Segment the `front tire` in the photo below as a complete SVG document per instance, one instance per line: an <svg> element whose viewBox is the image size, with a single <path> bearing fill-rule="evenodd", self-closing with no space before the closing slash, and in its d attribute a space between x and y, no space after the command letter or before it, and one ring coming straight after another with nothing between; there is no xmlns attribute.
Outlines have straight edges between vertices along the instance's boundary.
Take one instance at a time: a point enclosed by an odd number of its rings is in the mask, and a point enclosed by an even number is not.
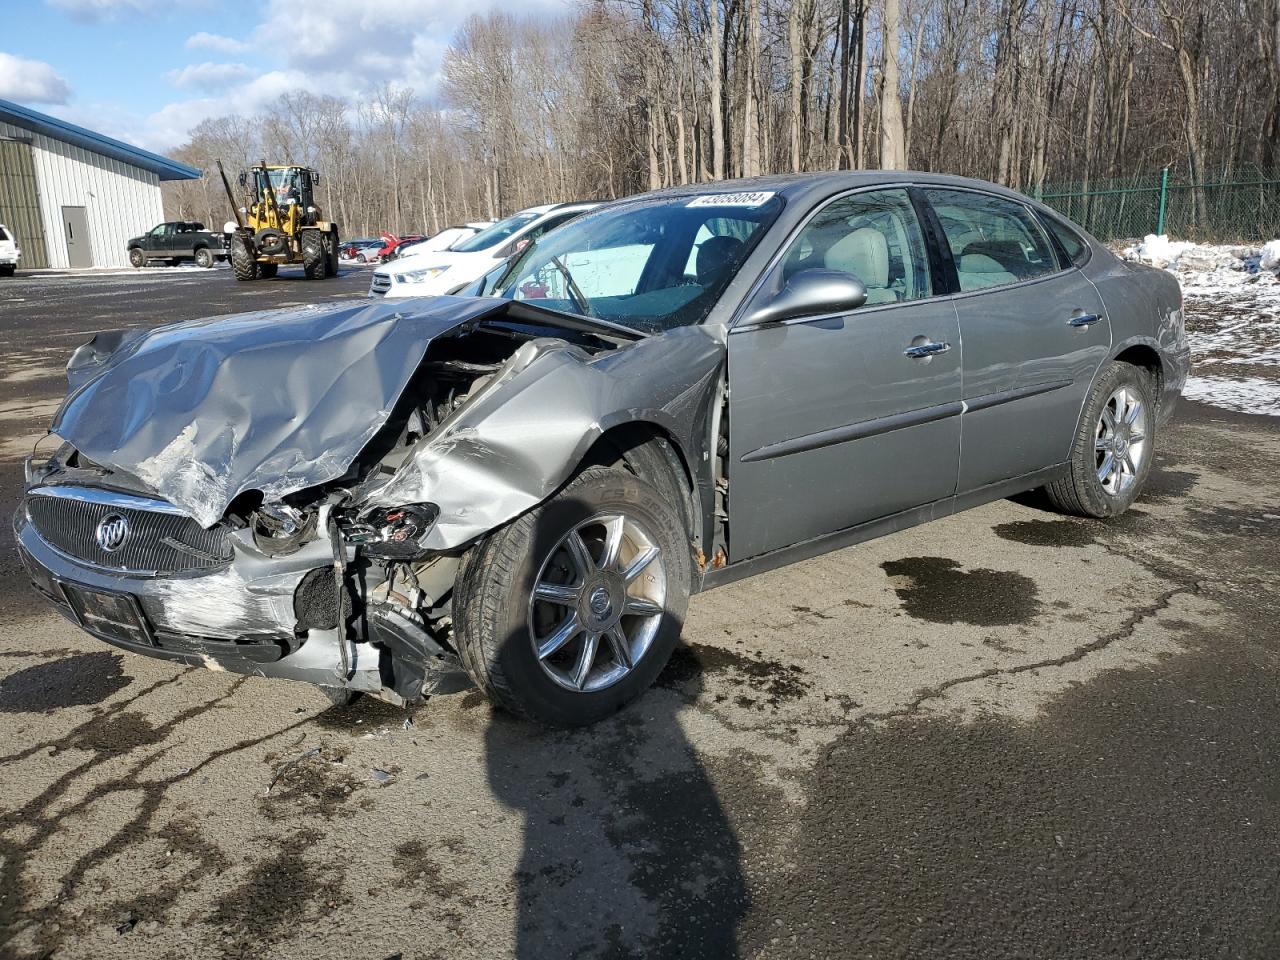
<svg viewBox="0 0 1280 960"><path fill-rule="evenodd" d="M1110 362L1097 379L1087 398L1073 445L1067 474L1045 487L1049 500L1056 509L1066 513L1097 518L1114 517L1127 509L1141 492L1151 468L1156 430L1156 408L1152 396L1151 378L1140 368L1121 362Z"/></svg>
<svg viewBox="0 0 1280 960"><path fill-rule="evenodd" d="M0 277L13 277L16 272L16 264L7 264L3 265L0 265Z"/></svg>
<svg viewBox="0 0 1280 960"><path fill-rule="evenodd" d="M236 281L250 281L258 279L260 274L255 252L246 238L238 235L232 238L231 247L231 256L233 271Z"/></svg>
<svg viewBox="0 0 1280 960"><path fill-rule="evenodd" d="M620 468L592 467L579 474L557 495L480 542L465 556L456 580L453 604L456 644L466 671L492 701L516 714L553 727L587 726L612 714L643 694L667 663L682 628L690 587L690 539L676 510L654 486Z"/></svg>
<svg viewBox="0 0 1280 960"><path fill-rule="evenodd" d="M129 250L129 263L135 268L143 268L146 263L146 258L144 252L139 248L136 247Z"/></svg>

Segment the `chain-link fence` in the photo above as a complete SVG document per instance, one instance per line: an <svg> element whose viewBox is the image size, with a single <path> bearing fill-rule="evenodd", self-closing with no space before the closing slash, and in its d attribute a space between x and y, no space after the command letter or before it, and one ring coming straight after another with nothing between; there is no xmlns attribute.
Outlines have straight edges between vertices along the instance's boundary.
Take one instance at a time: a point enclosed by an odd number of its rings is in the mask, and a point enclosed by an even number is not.
<svg viewBox="0 0 1280 960"><path fill-rule="evenodd" d="M1229 179L1195 183L1181 179L1167 169L1148 176L1082 182L1047 184L1034 195L1082 226L1101 240L1138 238L1150 233L1164 233L1174 238L1206 242L1260 242L1280 237L1280 174L1262 171Z"/></svg>

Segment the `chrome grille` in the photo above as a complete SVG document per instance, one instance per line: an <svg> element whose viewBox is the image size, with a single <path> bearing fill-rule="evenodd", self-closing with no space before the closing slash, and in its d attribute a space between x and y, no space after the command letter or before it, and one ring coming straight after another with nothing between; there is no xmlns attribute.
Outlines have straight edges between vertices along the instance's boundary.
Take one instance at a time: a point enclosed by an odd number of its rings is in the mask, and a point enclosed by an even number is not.
<svg viewBox="0 0 1280 960"><path fill-rule="evenodd" d="M216 568L229 562L234 554L225 528L219 525L207 530L165 502L92 488L68 487L36 488L26 499L27 512L38 534L51 546L75 560L106 569L148 574ZM110 545L122 522L127 530L116 549L107 550L101 540Z"/></svg>
<svg viewBox="0 0 1280 960"><path fill-rule="evenodd" d="M375 272L371 282L371 293L376 294L384 294L391 289L392 283L389 273Z"/></svg>

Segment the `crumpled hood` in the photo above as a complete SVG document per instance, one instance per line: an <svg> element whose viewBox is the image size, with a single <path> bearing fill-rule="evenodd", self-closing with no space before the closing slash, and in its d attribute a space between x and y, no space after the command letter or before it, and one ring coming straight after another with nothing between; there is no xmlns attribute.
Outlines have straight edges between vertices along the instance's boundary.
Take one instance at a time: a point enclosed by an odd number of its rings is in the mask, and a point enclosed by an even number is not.
<svg viewBox="0 0 1280 960"><path fill-rule="evenodd" d="M178 323L150 330L100 334L75 352L67 366L70 391L54 419L51 430L96 463L131 474L208 528L219 520L235 497L248 490L260 490L269 501L341 477L387 420L432 340L470 322L508 310L503 300L439 297L415 300L277 310Z"/></svg>

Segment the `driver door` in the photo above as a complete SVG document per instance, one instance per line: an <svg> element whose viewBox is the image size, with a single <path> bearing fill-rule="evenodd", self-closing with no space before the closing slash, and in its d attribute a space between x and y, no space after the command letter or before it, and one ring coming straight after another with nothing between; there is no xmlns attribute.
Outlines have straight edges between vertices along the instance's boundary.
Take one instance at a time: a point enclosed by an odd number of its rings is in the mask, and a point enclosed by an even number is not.
<svg viewBox="0 0 1280 960"><path fill-rule="evenodd" d="M919 222L906 189L879 189L846 195L828 203L797 236L747 309L747 317L794 273L810 267L854 273L868 289L867 303L852 312L771 323L734 326L728 339L730 456L728 466L729 560L736 562L951 496L955 490L960 454L961 350L957 315L950 299L933 299L928 254Z"/></svg>

